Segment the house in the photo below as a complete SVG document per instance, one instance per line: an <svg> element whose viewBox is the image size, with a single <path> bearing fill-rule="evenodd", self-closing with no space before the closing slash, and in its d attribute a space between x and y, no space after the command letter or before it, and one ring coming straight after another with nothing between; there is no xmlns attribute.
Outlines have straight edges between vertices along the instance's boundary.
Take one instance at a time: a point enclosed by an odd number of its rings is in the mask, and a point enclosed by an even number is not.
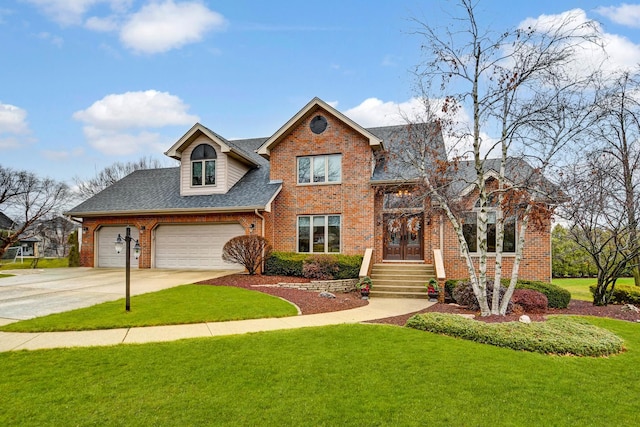
<svg viewBox="0 0 640 427"><path fill-rule="evenodd" d="M21 235L15 246L19 246L21 249L21 256L39 256L38 244L39 245L41 239L29 236ZM18 225L5 214L0 211L0 238L10 236L16 233L14 231Z"/></svg>
<svg viewBox="0 0 640 427"><path fill-rule="evenodd" d="M85 266L106 267L124 266L123 256L115 254L114 241L129 226L134 239L138 240L142 250L139 260L132 259L132 265L142 268L182 268L203 269L230 268L221 258L222 246L233 236L255 233L264 236L278 252L364 254L367 249L372 249L373 262L434 263L434 249L441 249L447 277L466 277L467 273L454 232L444 215L427 202L410 197L412 181L402 175L402 169L388 153L411 136L411 128L405 125L365 129L320 99L314 98L270 137L229 141L198 122L164 154L180 161L179 167L136 171L69 211L66 215L82 220L81 264ZM521 271L521 277L549 281L551 276L550 234L548 230L529 231ZM431 132L429 145L444 157L444 143L439 132ZM473 222L464 227L468 239L474 239ZM508 269L513 258L507 254L503 266ZM515 239L515 222L513 232L506 239Z"/></svg>

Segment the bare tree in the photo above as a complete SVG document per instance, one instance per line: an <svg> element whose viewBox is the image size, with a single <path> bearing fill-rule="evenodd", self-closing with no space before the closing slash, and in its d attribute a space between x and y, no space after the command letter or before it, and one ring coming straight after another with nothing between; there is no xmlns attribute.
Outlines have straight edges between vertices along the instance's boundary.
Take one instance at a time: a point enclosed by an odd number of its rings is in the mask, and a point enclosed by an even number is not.
<svg viewBox="0 0 640 427"><path fill-rule="evenodd" d="M38 232L33 226L39 221L57 215L68 201L69 191L66 184L47 178L41 178L30 172L13 170L0 165L0 210L12 215L17 225L11 234L0 236L0 256L5 253L8 248L18 242L19 238L32 237Z"/></svg>
<svg viewBox="0 0 640 427"><path fill-rule="evenodd" d="M582 43L598 42L597 26L590 22L581 22L569 14L552 28L539 29L531 27L494 32L482 29L476 19L474 0L459 0L464 16L456 20L466 27L461 31L440 33L436 27L417 21L419 28L416 32L424 38L423 48L428 58L416 68L422 99L440 99L438 122L450 141L448 160L407 158L419 171L426 194L437 203L452 224L483 316L494 314L505 314L518 277L527 230L531 224L543 224L550 216L551 205L558 190L543 177L554 158L586 128L592 114L582 94L590 80L569 72L576 66L576 47ZM494 262L495 282L499 284L502 277L503 238L506 223L516 216L518 227L515 255L510 284L502 301L496 291L491 302L487 298L487 274L489 262ZM477 200L477 248L473 257L464 233L465 218L464 212L469 210L469 201L459 197L460 189ZM495 257L488 257L488 235L490 212L496 235ZM465 107L471 110L470 127L460 128L459 114ZM462 167L473 169L471 174L459 174ZM499 135L493 140L486 136L493 133ZM490 159L498 156L497 163ZM426 168L429 164L438 166Z"/></svg>
<svg viewBox="0 0 640 427"><path fill-rule="evenodd" d="M92 178L84 179L77 176L73 178L79 194L82 199L88 199L136 170L150 169L167 167L162 161L148 157L143 157L136 161L124 163L117 162L101 170Z"/></svg>
<svg viewBox="0 0 640 427"><path fill-rule="evenodd" d="M628 210L621 208L619 197L612 189L620 184L610 172L612 165L611 159L605 154L595 151L579 164L565 171L563 182L563 187L572 200L561 207L562 216L570 221L569 234L574 241L587 252L594 262L597 272L597 283L594 298L594 305L606 305L610 301L617 279L640 254L640 246L636 236L636 230L631 230L628 226Z"/></svg>
<svg viewBox="0 0 640 427"><path fill-rule="evenodd" d="M592 133L596 152L601 165L607 167L600 172L607 174L610 195L625 211L624 219L626 223L628 236L631 241L638 240L640 190L640 68L633 71L623 71L607 79L600 87L602 94L599 104L599 120ZM636 286L640 286L640 257L634 257L630 265Z"/></svg>
<svg viewBox="0 0 640 427"><path fill-rule="evenodd" d="M225 244L223 248L222 259L227 262L237 263L245 267L248 271L250 275L255 275L263 262L270 254L271 248L266 239L261 236L253 235L247 235L243 236L238 236L231 239Z"/></svg>

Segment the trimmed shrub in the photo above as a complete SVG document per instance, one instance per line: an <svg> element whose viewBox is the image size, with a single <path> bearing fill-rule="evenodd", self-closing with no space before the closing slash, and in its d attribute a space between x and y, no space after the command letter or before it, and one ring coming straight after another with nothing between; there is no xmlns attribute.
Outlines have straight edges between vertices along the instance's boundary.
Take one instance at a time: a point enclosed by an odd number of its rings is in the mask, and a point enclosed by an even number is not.
<svg viewBox="0 0 640 427"><path fill-rule="evenodd" d="M545 322L535 322L528 324L518 322L488 323L462 317L457 315L433 312L415 315L407 321L406 326L416 329L441 334L520 351L527 351L548 354L587 356L595 357L612 355L621 352L624 348L622 339L608 330L593 325L584 320L571 317L561 316L551 318Z"/></svg>
<svg viewBox="0 0 640 427"><path fill-rule="evenodd" d="M314 255L286 252L272 252L270 257L266 261L264 274L269 275L277 275L303 277L312 277L306 276L303 270L307 260L313 259L318 257L330 259L335 267L327 267L334 279L345 279L358 278L360 267L362 263L363 257L356 255L352 256L337 254L318 254ZM309 270L307 274L316 274L311 272L311 270L317 270L318 267L307 267Z"/></svg>
<svg viewBox="0 0 640 427"><path fill-rule="evenodd" d="M445 281L445 299L450 299L452 303L453 302L457 302L454 297L453 292L458 283L464 281L464 279L449 279Z"/></svg>
<svg viewBox="0 0 640 427"><path fill-rule="evenodd" d="M222 259L226 262L230 262L239 264L245 267L250 275L255 275L262 263L269 255L271 251L271 247L268 242L264 237L255 235L242 235L231 238L224 246L222 253Z"/></svg>
<svg viewBox="0 0 640 427"><path fill-rule="evenodd" d="M636 305L640 304L640 288L632 285L616 285L613 292L611 296L610 303L615 304L632 304ZM595 294L596 284L594 284L589 287L592 296Z"/></svg>
<svg viewBox="0 0 640 427"><path fill-rule="evenodd" d="M303 264L308 255L295 253L277 252L272 252L270 257L265 261L265 275L271 275L288 276L303 277Z"/></svg>
<svg viewBox="0 0 640 427"><path fill-rule="evenodd" d="M78 236L78 232L77 230L70 234L67 241L69 245L68 266L71 267L80 267L80 258Z"/></svg>
<svg viewBox="0 0 640 427"><path fill-rule="evenodd" d="M567 290L556 285L544 282L524 280L517 280L516 289L529 289L543 293L547 298L549 308L567 308L571 299L571 293ZM502 284L506 284L504 280ZM505 281L508 285L508 280Z"/></svg>
<svg viewBox="0 0 640 427"><path fill-rule="evenodd" d="M543 293L528 289L515 289L511 301L521 307L527 313L545 313L548 307L548 299Z"/></svg>
<svg viewBox="0 0 640 427"><path fill-rule="evenodd" d="M470 310L479 311L480 307L477 299L475 295L470 281L460 281L453 291L453 297L458 304L468 307ZM493 281L489 280L487 282L487 299L490 306L493 295L494 285ZM500 301L502 302L506 289L504 286L500 286L499 290L500 294ZM513 309L513 305L510 300L507 307L507 313L511 313Z"/></svg>

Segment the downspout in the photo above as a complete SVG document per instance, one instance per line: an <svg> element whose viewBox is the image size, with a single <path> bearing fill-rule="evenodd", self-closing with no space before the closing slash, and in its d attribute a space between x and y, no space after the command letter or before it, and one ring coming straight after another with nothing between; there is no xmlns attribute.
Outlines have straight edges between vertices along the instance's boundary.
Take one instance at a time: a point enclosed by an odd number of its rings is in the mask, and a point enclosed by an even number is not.
<svg viewBox="0 0 640 427"><path fill-rule="evenodd" d="M261 219L261 237L265 238L265 217L259 213L257 207L254 211L255 215ZM265 265L265 261L264 257L265 253L263 248L262 257L261 274L264 273Z"/></svg>

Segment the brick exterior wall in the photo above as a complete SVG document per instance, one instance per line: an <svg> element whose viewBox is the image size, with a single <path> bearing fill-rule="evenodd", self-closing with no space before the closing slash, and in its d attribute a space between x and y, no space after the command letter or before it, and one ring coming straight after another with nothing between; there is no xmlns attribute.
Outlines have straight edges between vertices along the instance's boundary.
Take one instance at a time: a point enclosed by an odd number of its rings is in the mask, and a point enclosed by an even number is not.
<svg viewBox="0 0 640 427"><path fill-rule="evenodd" d="M97 231L103 226L113 226L118 225L136 227L139 231L139 243L141 247L141 255L139 259L139 268L151 268L152 262L152 232L158 225L165 224L225 223L239 223L244 227L247 235L250 231L250 224L256 224L256 232L260 233L263 221L253 213L233 213L231 214L164 215L125 216L92 218L84 218L82 227L87 229L82 234L82 246L80 254L80 262L83 267L95 267L95 239Z"/></svg>
<svg viewBox="0 0 640 427"><path fill-rule="evenodd" d="M273 210L268 216L266 236L275 250L293 252L297 251L297 216L302 215L341 215L341 253L351 255L363 255L366 248L374 246L375 237L374 222L374 191L370 184L373 162L373 153L368 140L328 112L318 108L310 113L301 123L290 131L270 152L271 179L284 181L282 190L273 203ZM327 154L342 154L342 180L340 184L297 185L297 157ZM328 123L326 130L320 134L314 134L309 127L310 120L318 114L324 115Z"/></svg>

